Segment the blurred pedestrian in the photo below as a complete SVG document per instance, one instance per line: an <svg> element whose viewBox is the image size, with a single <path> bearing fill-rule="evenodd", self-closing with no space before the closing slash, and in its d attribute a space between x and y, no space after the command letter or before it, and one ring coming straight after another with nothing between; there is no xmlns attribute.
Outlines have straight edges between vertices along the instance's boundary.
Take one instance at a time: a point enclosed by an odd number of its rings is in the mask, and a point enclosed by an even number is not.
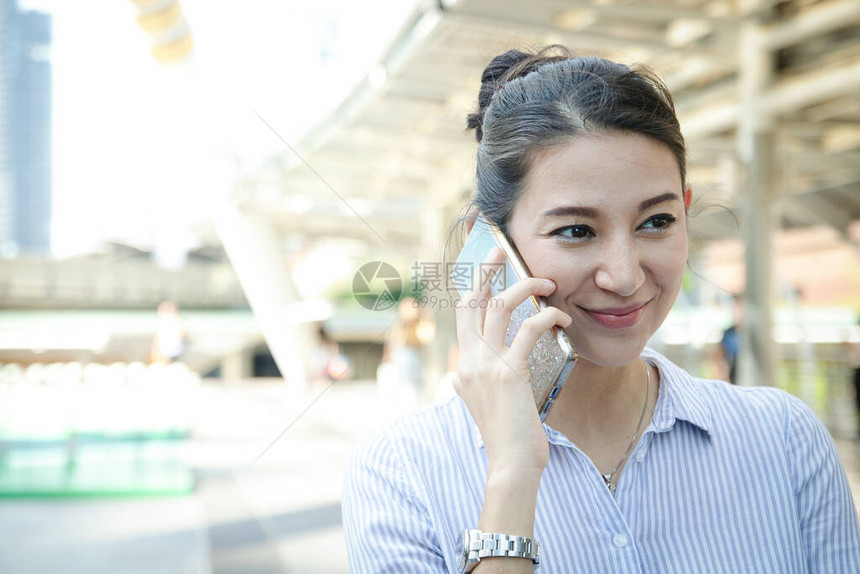
<svg viewBox="0 0 860 574"><path fill-rule="evenodd" d="M860 341L853 341L849 343L848 356L851 374L853 378L853 383L855 394L855 401L857 416L857 439L860 440ZM860 321L857 325L860 326Z"/></svg>
<svg viewBox="0 0 860 574"><path fill-rule="evenodd" d="M150 363L170 364L178 360L186 350L187 342L187 335L177 305L171 301L164 301L158 305L156 332L153 339L150 351Z"/></svg>
<svg viewBox="0 0 860 574"><path fill-rule="evenodd" d="M321 323L317 331L317 345L313 352L312 363L312 382L315 387L324 387L333 381L344 379L348 378L351 363L347 357L340 352L340 346Z"/></svg>
<svg viewBox="0 0 860 574"><path fill-rule="evenodd" d="M434 337L435 327L431 315L414 297L408 296L402 298L398 305L398 324L390 330L383 347L383 359L379 374L380 392L389 397L395 396L404 403L407 409L414 408L419 402L422 389L422 349Z"/></svg>
<svg viewBox="0 0 860 574"><path fill-rule="evenodd" d="M724 330L720 344L722 355L728 370L728 379L731 384L737 384L737 370L740 351L740 329L743 323L744 309L744 303L740 296L733 296L733 306L732 310L733 316L733 322L728 328Z"/></svg>

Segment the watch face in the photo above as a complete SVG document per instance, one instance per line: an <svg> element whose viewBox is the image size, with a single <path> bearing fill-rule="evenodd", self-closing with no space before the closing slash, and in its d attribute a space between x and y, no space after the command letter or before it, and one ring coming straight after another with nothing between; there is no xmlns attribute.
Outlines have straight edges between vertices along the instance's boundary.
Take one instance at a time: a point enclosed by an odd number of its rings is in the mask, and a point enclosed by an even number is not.
<svg viewBox="0 0 860 574"><path fill-rule="evenodd" d="M461 552L459 560L458 567L461 572L464 572L466 567L468 558L469 550L469 530L465 530L461 536Z"/></svg>
<svg viewBox="0 0 860 574"><path fill-rule="evenodd" d="M471 541L475 536L475 532L479 534L480 531L472 529L466 529L461 536L461 552L458 565L459 571L464 573L470 571L475 564L480 560L476 559L470 562L469 558Z"/></svg>

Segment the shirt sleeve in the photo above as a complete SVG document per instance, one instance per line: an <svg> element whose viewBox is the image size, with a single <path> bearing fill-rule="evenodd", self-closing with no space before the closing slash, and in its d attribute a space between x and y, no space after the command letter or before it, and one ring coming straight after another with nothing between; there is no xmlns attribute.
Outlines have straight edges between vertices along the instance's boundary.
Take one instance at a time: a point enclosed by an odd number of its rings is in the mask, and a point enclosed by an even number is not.
<svg viewBox="0 0 860 574"><path fill-rule="evenodd" d="M810 572L823 574L837 572L860 572L860 531L855 507L847 478L834 442L828 431L808 406L797 398L786 394L788 403L787 418L787 443L789 460L793 474L792 478L797 504L804 554Z"/></svg>
<svg viewBox="0 0 860 574"><path fill-rule="evenodd" d="M342 514L350 571L355 574L388 572L407 573L446 573L445 562L426 506L417 497L405 471L405 467L387 435L379 435L358 448L348 464L344 477L342 497Z"/></svg>

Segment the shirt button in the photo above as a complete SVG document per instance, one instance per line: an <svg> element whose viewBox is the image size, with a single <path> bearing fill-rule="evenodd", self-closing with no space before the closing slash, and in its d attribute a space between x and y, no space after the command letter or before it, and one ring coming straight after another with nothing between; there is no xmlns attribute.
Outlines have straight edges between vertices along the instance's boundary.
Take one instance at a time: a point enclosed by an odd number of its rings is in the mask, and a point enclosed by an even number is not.
<svg viewBox="0 0 860 574"><path fill-rule="evenodd" d="M623 534L620 533L615 535L613 539L613 543L616 547L621 548L625 547L627 545L628 541L627 537Z"/></svg>
<svg viewBox="0 0 860 574"><path fill-rule="evenodd" d="M635 457L636 462L640 463L644 462L645 458L645 454L644 453L640 453Z"/></svg>

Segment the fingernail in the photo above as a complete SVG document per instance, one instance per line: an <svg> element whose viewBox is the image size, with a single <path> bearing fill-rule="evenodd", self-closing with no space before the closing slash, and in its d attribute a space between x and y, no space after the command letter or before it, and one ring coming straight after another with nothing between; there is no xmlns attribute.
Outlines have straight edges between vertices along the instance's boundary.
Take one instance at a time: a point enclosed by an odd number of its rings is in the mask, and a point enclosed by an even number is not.
<svg viewBox="0 0 860 574"><path fill-rule="evenodd" d="M556 286L555 282L550 279L544 279L544 281L547 285L551 287L555 287Z"/></svg>

